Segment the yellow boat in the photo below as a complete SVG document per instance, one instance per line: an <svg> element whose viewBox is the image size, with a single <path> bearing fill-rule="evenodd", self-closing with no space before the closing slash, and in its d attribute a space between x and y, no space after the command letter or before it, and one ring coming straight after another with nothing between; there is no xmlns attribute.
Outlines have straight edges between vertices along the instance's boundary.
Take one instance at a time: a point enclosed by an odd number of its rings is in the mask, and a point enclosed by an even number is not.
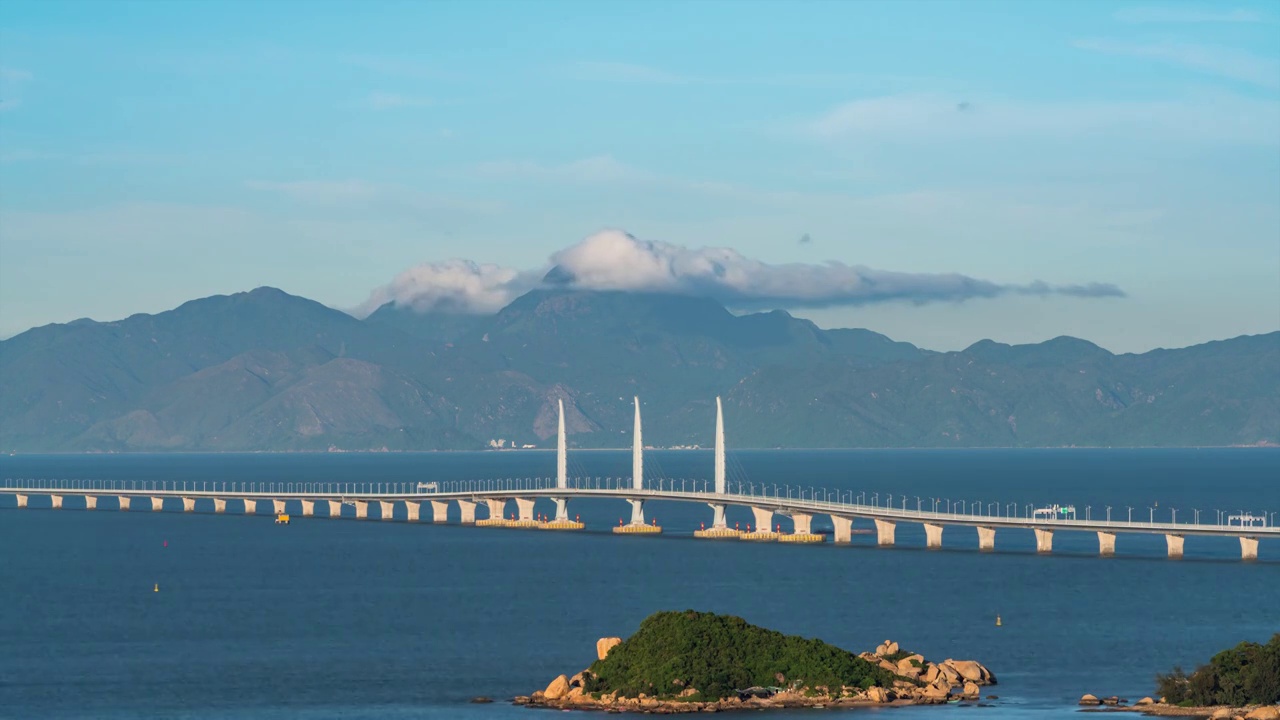
<svg viewBox="0 0 1280 720"><path fill-rule="evenodd" d="M282 524L286 525L290 523L290 516L287 514L278 514L275 521L276 524Z"/></svg>

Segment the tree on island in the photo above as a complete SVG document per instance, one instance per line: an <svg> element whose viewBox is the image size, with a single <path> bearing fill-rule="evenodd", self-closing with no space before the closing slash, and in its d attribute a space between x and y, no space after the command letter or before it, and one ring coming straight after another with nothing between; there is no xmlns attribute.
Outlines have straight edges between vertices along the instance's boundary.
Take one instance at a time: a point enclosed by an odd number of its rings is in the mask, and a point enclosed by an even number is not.
<svg viewBox="0 0 1280 720"><path fill-rule="evenodd" d="M697 696L685 696L689 700L713 700L727 698L752 687L828 688L838 694L841 687L892 687L896 675L854 654L821 641L792 636L751 625L741 618L691 611L657 613L644 620L636 633L590 667L584 689L590 693L619 692L626 696L674 697L686 688L696 688Z"/></svg>
<svg viewBox="0 0 1280 720"><path fill-rule="evenodd" d="M1280 703L1280 633L1276 633L1266 645L1250 642L1243 642L1214 656L1208 664L1200 667L1189 675L1176 666L1170 674L1157 675L1157 691L1168 703L1192 706L1208 706L1223 705L1237 707L1248 705Z"/></svg>

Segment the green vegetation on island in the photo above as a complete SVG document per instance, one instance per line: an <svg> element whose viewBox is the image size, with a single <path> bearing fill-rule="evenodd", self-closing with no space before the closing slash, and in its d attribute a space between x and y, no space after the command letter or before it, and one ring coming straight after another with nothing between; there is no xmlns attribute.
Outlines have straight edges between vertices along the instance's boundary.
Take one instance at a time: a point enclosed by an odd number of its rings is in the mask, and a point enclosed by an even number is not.
<svg viewBox="0 0 1280 720"><path fill-rule="evenodd" d="M1168 703L1195 707L1265 705L1280 704L1280 633L1276 633L1265 645L1252 642L1243 642L1234 647L1214 655L1209 663L1188 674L1176 666L1171 673L1157 676L1157 690Z"/></svg>
<svg viewBox="0 0 1280 720"><path fill-rule="evenodd" d="M584 690L589 693L613 693L634 698L642 693L655 698L676 697L690 687L698 691L684 696L690 701L724 699L752 687L854 688L893 687L896 675L854 654L821 641L786 635L749 624L740 617L690 611L658 612L642 622L637 632L592 665L585 674Z"/></svg>

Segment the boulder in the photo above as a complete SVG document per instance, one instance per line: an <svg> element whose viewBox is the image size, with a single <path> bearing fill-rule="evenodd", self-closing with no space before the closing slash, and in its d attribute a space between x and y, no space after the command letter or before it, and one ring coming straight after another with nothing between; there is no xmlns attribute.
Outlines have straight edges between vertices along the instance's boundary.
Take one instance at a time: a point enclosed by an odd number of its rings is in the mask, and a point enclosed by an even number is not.
<svg viewBox="0 0 1280 720"><path fill-rule="evenodd" d="M936 685L928 685L920 690L917 694L922 699L933 702L944 702L949 698L950 694L949 689Z"/></svg>
<svg viewBox="0 0 1280 720"><path fill-rule="evenodd" d="M979 663L974 661L968 661L948 660L943 664L955 669L956 672L965 680L980 684L989 684L992 678L991 673Z"/></svg>
<svg viewBox="0 0 1280 720"><path fill-rule="evenodd" d="M892 655L899 652L899 645L895 642L887 640L876 648L875 655L882 657Z"/></svg>
<svg viewBox="0 0 1280 720"><path fill-rule="evenodd" d="M1264 706L1254 709L1245 715L1246 720L1280 720L1280 706Z"/></svg>
<svg viewBox="0 0 1280 720"><path fill-rule="evenodd" d="M971 681L966 681L963 685L963 697L970 699L977 699L980 695L980 689L978 685Z"/></svg>
<svg viewBox="0 0 1280 720"><path fill-rule="evenodd" d="M926 683L931 684L936 682L940 675L939 665L929 665L924 671L924 673L921 679Z"/></svg>
<svg viewBox="0 0 1280 720"><path fill-rule="evenodd" d="M897 673L898 667L897 665L890 661L885 659L880 659L877 664L881 668L886 670L891 673Z"/></svg>
<svg viewBox="0 0 1280 720"><path fill-rule="evenodd" d="M598 660L604 660L612 648L622 643L621 638L615 637L605 637L598 640L596 645Z"/></svg>
<svg viewBox="0 0 1280 720"><path fill-rule="evenodd" d="M1100 705L1101 701L1095 696L1091 694L1084 694L1081 698L1078 704L1084 706L1089 706Z"/></svg>
<svg viewBox="0 0 1280 720"><path fill-rule="evenodd" d="M687 687L679 693L678 693L677 697L689 697L698 693L696 689L691 687Z"/></svg>
<svg viewBox="0 0 1280 720"><path fill-rule="evenodd" d="M887 703L889 700L888 692L883 688L879 687L872 687L867 690L867 699L872 702L879 703Z"/></svg>
<svg viewBox="0 0 1280 720"><path fill-rule="evenodd" d="M543 693L544 697L549 700L556 700L565 696L570 690L568 677L562 674L552 681Z"/></svg>
<svg viewBox="0 0 1280 720"><path fill-rule="evenodd" d="M1154 700L1149 697L1144 697L1133 704L1136 706L1149 706L1154 704Z"/></svg>
<svg viewBox="0 0 1280 720"><path fill-rule="evenodd" d="M1231 708L1219 708L1213 712L1211 716L1210 715L1211 720L1227 720L1234 717L1235 713Z"/></svg>

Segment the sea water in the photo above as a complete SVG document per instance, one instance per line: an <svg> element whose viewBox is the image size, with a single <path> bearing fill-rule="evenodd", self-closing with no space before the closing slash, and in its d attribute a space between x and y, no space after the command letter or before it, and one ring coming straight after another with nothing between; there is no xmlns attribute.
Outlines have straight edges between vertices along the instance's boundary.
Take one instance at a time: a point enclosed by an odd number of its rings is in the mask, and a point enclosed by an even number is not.
<svg viewBox="0 0 1280 720"><path fill-rule="evenodd" d="M876 548L874 534L857 534L850 546L803 546L696 540L691 532L711 517L706 506L655 501L644 508L665 529L661 537L622 537L609 532L630 510L621 500L570 501L570 511L588 524L583 533L479 528L451 525L302 518L278 527L270 515L213 514L204 501L194 514L117 510L107 498L92 512L70 497L58 512L38 495L22 510L0 495L0 716L16 718L512 718L547 712L514 707L508 701L589 665L597 637L629 634L653 611L685 608L735 614L766 627L825 640L858 653L889 638L931 659L977 659L1000 679L982 708L969 705L848 711L853 716L900 718L1057 718L1075 716L1082 693L1138 698L1154 693L1154 675L1179 664L1189 668L1241 640L1264 641L1280 629L1280 545L1263 539L1258 562L1241 562L1237 540L1188 536L1183 560L1169 560L1161 535L1118 535L1116 558L1099 558L1094 534L1056 532L1052 555L1037 555L1031 530L998 530L995 552L979 553L973 528L946 528L942 550L926 550L921 526L899 524L895 548ZM984 508L1073 503L1081 516L1168 520L1176 508L1179 520L1215 521L1216 511L1280 512L1280 451L1261 449L1194 450L751 451L730 453L731 483L829 488L900 506L931 508L935 498ZM16 456L0 458L0 477L269 481L418 481L545 476L555 473L553 452ZM712 458L707 451L649 452L646 475L690 479L710 476ZM616 478L631 473L628 451L571 452L571 474ZM730 508L729 524L752 522L748 510ZM821 711L784 711L770 717L808 718ZM826 517L814 518L815 531L831 530ZM470 704L474 696L491 696L493 705ZM551 502L538 502L537 513L553 513Z"/></svg>

